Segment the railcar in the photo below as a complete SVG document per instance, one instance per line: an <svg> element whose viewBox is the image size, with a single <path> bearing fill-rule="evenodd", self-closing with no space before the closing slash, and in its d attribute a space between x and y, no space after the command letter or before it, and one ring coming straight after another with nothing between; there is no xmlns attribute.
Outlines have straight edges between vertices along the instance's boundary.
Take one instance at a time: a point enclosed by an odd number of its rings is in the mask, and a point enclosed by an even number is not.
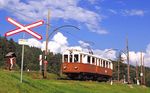
<svg viewBox="0 0 150 93"><path fill-rule="evenodd" d="M109 80L112 76L112 74L113 66L112 61L109 60L104 58L101 58L92 54L86 53L79 50L71 49L73 50L65 50L67 51L63 52L62 57L62 70L63 74L65 74L71 79L88 80L92 80L105 81Z"/></svg>

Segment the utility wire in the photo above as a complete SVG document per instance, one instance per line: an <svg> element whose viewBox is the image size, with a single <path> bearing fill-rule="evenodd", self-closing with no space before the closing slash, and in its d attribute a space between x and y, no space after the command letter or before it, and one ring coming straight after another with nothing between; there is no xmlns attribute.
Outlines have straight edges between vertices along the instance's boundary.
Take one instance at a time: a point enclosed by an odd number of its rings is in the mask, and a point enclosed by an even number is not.
<svg viewBox="0 0 150 93"><path fill-rule="evenodd" d="M73 36L76 40L80 40L85 41L83 42L90 44L87 46L86 47L91 55L92 53L93 55L93 52L90 46L90 45L94 45L94 42L90 41L88 41L84 40L79 37L72 34L68 32L65 33L72 35L70 36Z"/></svg>
<svg viewBox="0 0 150 93"><path fill-rule="evenodd" d="M81 40L84 41L84 42L89 44L93 46L94 45L96 44L94 42L85 40L77 36L72 34L73 33L67 32L66 33L72 36L77 40Z"/></svg>

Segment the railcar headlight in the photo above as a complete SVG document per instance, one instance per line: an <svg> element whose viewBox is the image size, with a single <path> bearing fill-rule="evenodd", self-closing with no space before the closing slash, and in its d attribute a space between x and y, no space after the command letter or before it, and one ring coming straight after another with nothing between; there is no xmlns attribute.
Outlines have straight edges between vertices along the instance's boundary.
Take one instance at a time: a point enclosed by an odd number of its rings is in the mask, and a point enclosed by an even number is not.
<svg viewBox="0 0 150 93"><path fill-rule="evenodd" d="M79 69L77 68L79 67L74 67L75 70Z"/></svg>
<svg viewBox="0 0 150 93"><path fill-rule="evenodd" d="M105 70L105 73L107 73L107 70Z"/></svg>
<svg viewBox="0 0 150 93"><path fill-rule="evenodd" d="M62 68L65 70L68 68L65 66Z"/></svg>

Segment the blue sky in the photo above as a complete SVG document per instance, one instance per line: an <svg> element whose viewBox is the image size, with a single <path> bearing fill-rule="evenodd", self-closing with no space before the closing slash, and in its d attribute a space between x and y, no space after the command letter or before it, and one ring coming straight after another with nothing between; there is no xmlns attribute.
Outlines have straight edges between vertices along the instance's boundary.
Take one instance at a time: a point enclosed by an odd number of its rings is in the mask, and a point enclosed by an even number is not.
<svg viewBox="0 0 150 93"><path fill-rule="evenodd" d="M50 43L50 46L58 47L62 47L61 44L64 43L64 46L78 46L80 45L79 41L90 41L95 43L92 48L96 50L103 50L112 48L117 49L125 49L125 41L127 36L129 40L129 47L133 61L138 58L134 58L139 54L140 51L144 51L147 59L146 60L147 64L149 64L148 61L150 61L149 56L150 58L150 35L149 37L150 31L150 5L149 7L150 1L148 0L0 0L0 33L2 37L8 31L15 29L16 27L8 22L5 18L10 17L25 25L30 24L34 22L42 19L46 22L46 15L49 8L51 12L50 21L51 24L50 31L51 32L56 28L63 25L73 25L81 29L79 30L72 28L63 28L59 30L61 34L60 33L56 36L57 32L50 40L56 41L60 43L60 45L56 45L56 42ZM40 42L36 40L36 44L40 44L45 41L46 25L43 25L32 29L43 36L43 38ZM7 38L13 38L17 42L19 38L22 38L23 33L20 33ZM28 39L33 38L31 35L27 34L24 36ZM67 32L72 33L68 34Z"/></svg>
<svg viewBox="0 0 150 93"><path fill-rule="evenodd" d="M57 27L68 24L76 26L80 28L82 30L78 31L73 28L65 28L61 29L61 32L68 37L69 43L71 45L77 45L79 40L75 39L75 37L79 37L80 39L94 42L95 44L92 48L104 49L107 48L114 48L123 49L125 46L125 39L128 35L129 40L129 44L130 50L138 51L145 50L145 49L150 42L149 32L150 26L149 27L150 21L149 22L150 16L150 11L149 13L150 7L149 5L150 1L148 0L118 0L76 0L76 7L80 7L84 9L85 10L90 11L97 14L99 17L100 15L100 21L98 20L97 22L100 27L108 32L107 34L99 34L94 32L87 28L87 27L84 22L79 21L72 18L65 19L52 17L51 22L51 30L52 30ZM15 29L15 26L6 21L6 17L10 17L18 21L23 24L28 24L33 22L37 20L25 21L27 19L34 19L34 16L27 14L25 16L24 12L19 10L20 9L15 9L15 6L11 6L8 4L3 7L1 7L0 10L0 33L3 37L3 34L10 30ZM45 25L33 29L40 34L42 34L44 40L45 33L46 27ZM16 35L9 37L14 39L17 41L18 38L21 38L22 34L21 33ZM19 3L23 3L28 4L28 0L20 0ZM7 2L7 1L11 4L10 0L0 0L2 2ZM66 33L68 30L74 37ZM26 34L26 38L29 38L33 36L31 36ZM19 16L18 16L17 13L22 14L24 14ZM14 0L14 4L16 2L19 0ZM53 9L52 8L51 13L53 13ZM53 0L48 0L51 1L55 1ZM23 19L20 17L23 16ZM64 0L62 0L63 3ZM40 18L43 19L43 17ZM30 0L33 1L35 0ZM36 0L39 1L41 0ZM11 9L13 10L8 10Z"/></svg>
<svg viewBox="0 0 150 93"><path fill-rule="evenodd" d="M51 37L51 42L49 43L50 47L49 50L60 51L62 47L74 46L78 46L78 47L82 44L87 44L81 41L90 41L95 43L94 45L90 45L95 52L101 52L111 48L118 49L125 49L125 42L127 36L129 40L129 48L131 52L132 61L135 61L135 56L139 55L139 51L144 51L147 59L147 65L150 60L150 39L149 34L150 28L149 23L150 25L150 7L149 9L150 1L148 0L0 0L0 33L3 37L5 33L16 28L14 25L9 23L5 18L10 17L25 25L30 24L34 22L40 20L44 20L46 24L46 16L49 8L51 13L50 18L50 31L51 33L54 29L63 25L73 25L81 29L80 31L74 28L63 28L59 30L62 33L57 33L53 35L55 37ZM30 44L36 45L41 48L44 44L46 31L46 25L43 25L32 29L43 36L43 39L39 41L29 38L34 38L30 35L25 33L25 38L30 40ZM23 33L18 33L18 34L8 37L9 39L12 38L17 42L22 37ZM68 34L68 32L72 34Z"/></svg>

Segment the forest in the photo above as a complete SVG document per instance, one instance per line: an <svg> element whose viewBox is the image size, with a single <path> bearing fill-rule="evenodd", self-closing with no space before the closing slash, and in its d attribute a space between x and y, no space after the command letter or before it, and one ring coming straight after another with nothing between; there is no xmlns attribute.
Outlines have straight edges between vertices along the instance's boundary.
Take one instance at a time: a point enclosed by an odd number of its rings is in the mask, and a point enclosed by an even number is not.
<svg viewBox="0 0 150 93"><path fill-rule="evenodd" d="M16 55L16 61L15 70L19 71L21 66L21 58L22 46L17 43L12 39L8 40L8 39L4 37L0 37L0 68L2 69L6 69L7 64L6 61L6 54L10 52L14 52ZM38 71L40 70L39 63L39 55L44 54L44 51L41 51L41 49L34 47L25 46L24 61L24 67L23 65L24 71L28 71L26 70L30 69L30 71ZM55 54L51 52L50 52L47 57L48 63L47 71L50 73L53 73L58 75L60 74L61 62L62 59L61 54ZM122 80L125 79L126 79L127 73L127 65L122 62L124 61L119 61L120 66L119 77L120 82L124 81ZM136 70L135 66L130 65L130 78L132 83L136 83ZM112 79L117 81L118 79L118 61L113 61L113 66L114 64L113 71L113 75ZM150 86L150 68L146 67L145 70L146 75L145 73L146 86ZM140 67L139 65L138 70L139 74L140 74ZM140 81L140 75L139 76L138 74L139 79Z"/></svg>

